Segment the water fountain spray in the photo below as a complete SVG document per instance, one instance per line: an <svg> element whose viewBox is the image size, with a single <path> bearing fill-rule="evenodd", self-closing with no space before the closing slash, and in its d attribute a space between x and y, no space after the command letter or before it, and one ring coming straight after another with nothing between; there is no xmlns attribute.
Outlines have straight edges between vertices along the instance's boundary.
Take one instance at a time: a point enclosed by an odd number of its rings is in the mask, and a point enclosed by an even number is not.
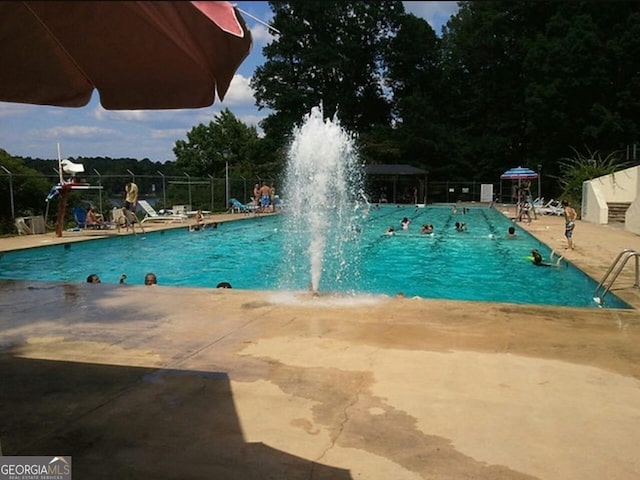
<svg viewBox="0 0 640 480"><path fill-rule="evenodd" d="M309 289L317 293L324 273L331 277L330 282L333 288L339 288L341 278L346 275L353 258L347 258L350 244L354 242L354 229L357 229L359 205L363 197L363 169L356 150L354 137L342 128L337 118L324 120L322 106L312 108L310 115L306 115L303 124L294 130L294 138L288 154L284 190L287 207L285 226L285 252L292 271L304 274L304 268L310 276Z"/></svg>

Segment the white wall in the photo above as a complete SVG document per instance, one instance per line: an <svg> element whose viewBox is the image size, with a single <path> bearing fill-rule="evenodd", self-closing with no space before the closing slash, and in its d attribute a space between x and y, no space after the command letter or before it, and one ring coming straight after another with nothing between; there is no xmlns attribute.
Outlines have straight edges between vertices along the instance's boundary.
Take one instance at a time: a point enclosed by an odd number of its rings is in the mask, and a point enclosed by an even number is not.
<svg viewBox="0 0 640 480"><path fill-rule="evenodd" d="M634 233L640 235L640 166L636 168L636 175L637 179L636 184L636 197L627 211L625 217L625 229Z"/></svg>
<svg viewBox="0 0 640 480"><path fill-rule="evenodd" d="M640 166L636 166L601 177L583 182L582 211L581 219L587 221L599 224L608 224L608 211L607 202L632 202L631 206L627 212L627 224L625 228L629 229L629 215L631 211L631 224L640 223L640 182Z"/></svg>

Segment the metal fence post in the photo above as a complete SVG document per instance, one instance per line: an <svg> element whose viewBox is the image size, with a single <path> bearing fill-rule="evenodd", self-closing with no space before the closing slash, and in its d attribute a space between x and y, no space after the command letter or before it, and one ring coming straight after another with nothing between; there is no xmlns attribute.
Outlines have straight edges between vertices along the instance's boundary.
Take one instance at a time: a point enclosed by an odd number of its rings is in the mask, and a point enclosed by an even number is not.
<svg viewBox="0 0 640 480"><path fill-rule="evenodd" d="M10 171L5 167L1 165L0 164L0 168L2 168L9 176L10 201L12 219L15 219L14 194L13 193L12 175L12 172Z"/></svg>

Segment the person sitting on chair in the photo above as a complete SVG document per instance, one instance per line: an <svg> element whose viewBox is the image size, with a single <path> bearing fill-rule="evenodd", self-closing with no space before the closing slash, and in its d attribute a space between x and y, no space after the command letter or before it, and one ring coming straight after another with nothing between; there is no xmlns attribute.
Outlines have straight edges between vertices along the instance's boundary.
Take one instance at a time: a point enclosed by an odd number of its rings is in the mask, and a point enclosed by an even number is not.
<svg viewBox="0 0 640 480"><path fill-rule="evenodd" d="M102 215L97 213L97 209L95 206L91 206L87 213L86 222L86 226L89 228L100 229L104 228L105 225L102 219Z"/></svg>

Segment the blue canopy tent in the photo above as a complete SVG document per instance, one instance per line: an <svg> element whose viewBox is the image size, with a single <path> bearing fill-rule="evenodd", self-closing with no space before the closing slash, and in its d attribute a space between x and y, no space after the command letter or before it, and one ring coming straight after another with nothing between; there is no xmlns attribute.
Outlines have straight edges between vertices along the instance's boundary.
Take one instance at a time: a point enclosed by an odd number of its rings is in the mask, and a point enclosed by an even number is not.
<svg viewBox="0 0 640 480"><path fill-rule="evenodd" d="M519 166L518 167L512 168L504 172L501 176L501 199L502 197L502 180L512 180L513 184L517 179L517 192L518 192L516 204L516 217L520 216L518 211L520 200L520 193L522 190L522 180L533 180L538 179L538 173L530 169ZM529 188L527 186L527 197L531 197L530 196ZM533 203L531 199L527 199L532 203ZM534 216L535 214L535 208L534 210Z"/></svg>

